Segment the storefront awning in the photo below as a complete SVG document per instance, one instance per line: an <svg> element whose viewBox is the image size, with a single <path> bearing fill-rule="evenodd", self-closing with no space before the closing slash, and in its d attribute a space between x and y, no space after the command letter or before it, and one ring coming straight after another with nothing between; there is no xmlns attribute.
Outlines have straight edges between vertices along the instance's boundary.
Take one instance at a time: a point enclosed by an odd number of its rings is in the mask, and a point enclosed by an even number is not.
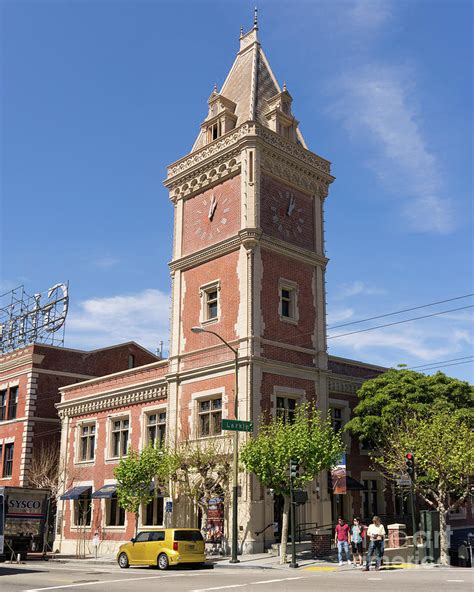
<svg viewBox="0 0 474 592"><path fill-rule="evenodd" d="M364 486L358 481L350 476L346 476L346 489L349 491L359 491L364 490ZM332 490L333 489L332 482L332 477L329 473L328 478L328 490Z"/></svg>
<svg viewBox="0 0 474 592"><path fill-rule="evenodd" d="M116 484L108 484L103 486L92 494L92 498L97 499L111 498L116 492L116 488L117 490Z"/></svg>
<svg viewBox="0 0 474 592"><path fill-rule="evenodd" d="M60 496L61 501L62 500L75 500L79 499L80 496L88 490L92 489L91 486L87 485L83 486L77 486L70 489Z"/></svg>

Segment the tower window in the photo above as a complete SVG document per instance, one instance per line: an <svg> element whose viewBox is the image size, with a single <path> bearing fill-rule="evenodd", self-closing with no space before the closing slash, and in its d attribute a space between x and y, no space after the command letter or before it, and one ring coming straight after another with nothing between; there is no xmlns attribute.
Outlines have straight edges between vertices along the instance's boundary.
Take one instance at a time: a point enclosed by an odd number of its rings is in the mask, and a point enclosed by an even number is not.
<svg viewBox="0 0 474 592"><path fill-rule="evenodd" d="M221 130L221 123L222 122L218 121L208 127L208 134L209 142L211 142L215 140L221 136L222 135Z"/></svg>
<svg viewBox="0 0 474 592"><path fill-rule="evenodd" d="M198 410L199 420L198 431L199 437L204 437L218 435L222 432L221 424L222 416L222 398L216 398L214 399L200 400Z"/></svg>
<svg viewBox="0 0 474 592"><path fill-rule="evenodd" d="M200 319L201 323L214 322L218 320L219 314L219 293L220 289L219 280L200 287L201 305L201 315Z"/></svg>
<svg viewBox="0 0 474 592"><path fill-rule="evenodd" d="M8 415L8 419L15 419L17 415L18 395L18 386L9 388L9 393Z"/></svg>
<svg viewBox="0 0 474 592"><path fill-rule="evenodd" d="M297 294L297 284L286 280L280 280L279 291L279 310L280 320L296 324L298 321Z"/></svg>

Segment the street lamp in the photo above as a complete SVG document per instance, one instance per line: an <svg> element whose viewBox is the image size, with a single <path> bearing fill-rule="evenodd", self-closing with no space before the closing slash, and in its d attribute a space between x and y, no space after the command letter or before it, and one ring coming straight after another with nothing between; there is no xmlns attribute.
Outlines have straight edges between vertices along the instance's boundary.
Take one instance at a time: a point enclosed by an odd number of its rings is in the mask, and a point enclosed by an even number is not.
<svg viewBox="0 0 474 592"><path fill-rule="evenodd" d="M232 519L232 530L231 553L231 558L230 563L240 563L237 557L238 535L238 529L237 525L238 519L238 433L237 429L234 433L233 468L233 478ZM234 409L234 418L238 420L238 351L234 348L220 335L213 331L205 329L196 326L191 328L192 332L197 334L202 333L208 333L215 336L233 352L235 361L235 386Z"/></svg>

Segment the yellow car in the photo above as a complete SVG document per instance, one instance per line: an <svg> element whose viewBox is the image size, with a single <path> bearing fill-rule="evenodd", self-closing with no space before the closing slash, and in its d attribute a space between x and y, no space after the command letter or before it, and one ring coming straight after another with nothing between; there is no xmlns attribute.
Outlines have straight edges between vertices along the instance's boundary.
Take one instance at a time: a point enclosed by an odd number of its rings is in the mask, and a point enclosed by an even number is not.
<svg viewBox="0 0 474 592"><path fill-rule="evenodd" d="M181 563L189 563L202 564L206 561L204 540L199 529L183 528L142 531L128 543L121 545L117 554L118 565L122 568L127 568L134 565L141 565L158 566L159 569L164 570L171 566Z"/></svg>

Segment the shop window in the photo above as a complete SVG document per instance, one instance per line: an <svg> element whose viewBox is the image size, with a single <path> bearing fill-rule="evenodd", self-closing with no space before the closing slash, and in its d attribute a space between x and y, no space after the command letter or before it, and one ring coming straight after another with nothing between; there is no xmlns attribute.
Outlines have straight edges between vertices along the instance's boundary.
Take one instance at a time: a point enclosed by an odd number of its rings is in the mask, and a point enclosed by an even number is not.
<svg viewBox="0 0 474 592"><path fill-rule="evenodd" d="M294 420L297 401L294 397L284 397L278 396L276 400L276 417L282 419L284 423L292 423Z"/></svg>
<svg viewBox="0 0 474 592"><path fill-rule="evenodd" d="M364 491L362 491L364 518L370 522L373 516L379 514L378 499L378 481L374 479L363 480Z"/></svg>
<svg viewBox="0 0 474 592"><path fill-rule="evenodd" d="M9 388L8 411L8 419L15 419L17 416L18 393L18 386Z"/></svg>
<svg viewBox="0 0 474 592"><path fill-rule="evenodd" d="M111 440L112 443L111 448L111 456L114 458L122 457L127 455L129 442L129 418L123 418L121 419L112 419Z"/></svg>
<svg viewBox="0 0 474 592"><path fill-rule="evenodd" d="M150 444L154 446L161 446L165 443L166 427L166 411L157 411L157 412L148 414L146 417L147 441L147 444Z"/></svg>
<svg viewBox="0 0 474 592"><path fill-rule="evenodd" d="M155 496L150 503L144 506L143 519L143 526L163 526L164 508L164 502L163 497L159 496Z"/></svg>
<svg viewBox="0 0 474 592"><path fill-rule="evenodd" d="M222 398L215 398L198 401L198 436L201 437L213 436L221 434L222 430L221 426L222 416Z"/></svg>
<svg viewBox="0 0 474 592"><path fill-rule="evenodd" d="M88 488L85 492L80 495L78 499L74 501L74 526L90 526L91 522L92 506L92 489Z"/></svg>
<svg viewBox="0 0 474 592"><path fill-rule="evenodd" d="M79 461L89 461L94 460L95 454L95 445L96 425L94 422L93 424L81 425L80 428L80 446Z"/></svg>
<svg viewBox="0 0 474 592"><path fill-rule="evenodd" d="M125 526L125 511L119 504L117 494L113 494L113 495L110 499L106 499L106 526Z"/></svg>
<svg viewBox="0 0 474 592"><path fill-rule="evenodd" d="M332 425L334 431L339 432L342 430L344 424L343 419L343 409L338 407L331 407L330 409Z"/></svg>

